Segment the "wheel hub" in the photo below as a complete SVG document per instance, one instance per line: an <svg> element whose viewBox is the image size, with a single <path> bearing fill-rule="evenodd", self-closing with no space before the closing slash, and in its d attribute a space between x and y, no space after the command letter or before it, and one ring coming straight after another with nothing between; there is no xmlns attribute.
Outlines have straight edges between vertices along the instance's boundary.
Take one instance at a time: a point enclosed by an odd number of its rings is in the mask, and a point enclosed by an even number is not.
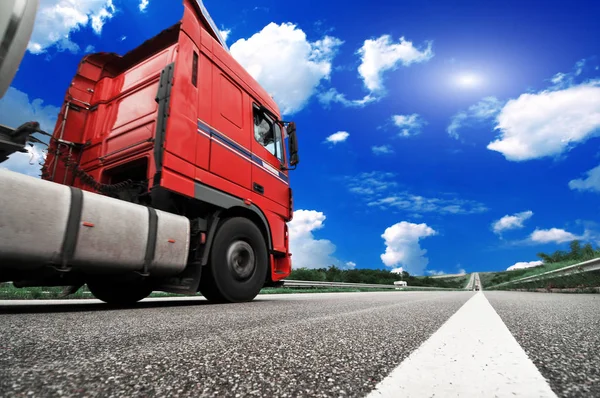
<svg viewBox="0 0 600 398"><path fill-rule="evenodd" d="M248 279L252 274L255 268L255 255L251 245L244 241L234 241L229 247L227 253L227 264L235 278L239 280Z"/></svg>

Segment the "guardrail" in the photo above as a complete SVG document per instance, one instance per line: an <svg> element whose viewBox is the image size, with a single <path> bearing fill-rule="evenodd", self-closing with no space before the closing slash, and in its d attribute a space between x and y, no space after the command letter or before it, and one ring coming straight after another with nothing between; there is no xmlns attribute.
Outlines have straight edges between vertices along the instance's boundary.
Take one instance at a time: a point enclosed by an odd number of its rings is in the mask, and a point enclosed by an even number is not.
<svg viewBox="0 0 600 398"><path fill-rule="evenodd" d="M518 284L552 278L559 276L565 276L582 273L600 270L600 258L597 258L569 266L535 275L530 276L511 281L501 283L487 288L487 290L511 284Z"/></svg>
<svg viewBox="0 0 600 398"><path fill-rule="evenodd" d="M471 273L468 281L467 284L464 289L467 290L473 290L474 286L475 278L475 273Z"/></svg>
<svg viewBox="0 0 600 398"><path fill-rule="evenodd" d="M413 289L426 290L456 290L456 289L432 287L412 286L404 286L400 287L395 285L377 284L366 284L356 283L338 282L316 281L290 280L286 279L284 281L284 287L334 287L357 288L367 288L388 289L409 290Z"/></svg>

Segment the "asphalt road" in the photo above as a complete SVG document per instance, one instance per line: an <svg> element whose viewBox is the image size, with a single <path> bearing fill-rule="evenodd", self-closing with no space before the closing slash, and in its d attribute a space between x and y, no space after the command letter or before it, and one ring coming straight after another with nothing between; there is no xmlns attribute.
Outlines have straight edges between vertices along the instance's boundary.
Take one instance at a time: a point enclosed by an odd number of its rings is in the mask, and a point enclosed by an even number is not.
<svg viewBox="0 0 600 398"><path fill-rule="evenodd" d="M27 305L0 303L0 396L65 397L119 397L123 396L218 397L326 397L365 396L438 331L471 299L480 292L393 292L266 295L251 303L228 305L209 305L203 299L157 300L147 301L132 309L108 310L101 304L60 301L60 305ZM600 396L598 365L600 296L485 292L489 301L559 396ZM467 316L478 320L478 315L474 313Z"/></svg>
<svg viewBox="0 0 600 398"><path fill-rule="evenodd" d="M505 324L542 374L548 381L554 392L560 397L600 397L600 294L559 294L496 292L485 292L486 296Z"/></svg>

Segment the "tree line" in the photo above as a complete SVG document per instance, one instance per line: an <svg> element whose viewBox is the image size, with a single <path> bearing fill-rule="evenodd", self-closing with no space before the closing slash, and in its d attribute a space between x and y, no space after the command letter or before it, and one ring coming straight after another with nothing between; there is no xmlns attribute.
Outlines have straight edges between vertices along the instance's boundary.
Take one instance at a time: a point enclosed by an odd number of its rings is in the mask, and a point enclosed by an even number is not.
<svg viewBox="0 0 600 398"><path fill-rule="evenodd" d="M574 240L569 243L570 251L558 250L550 254L542 253L544 252L537 253L537 255L545 264L572 261L583 261L590 260L594 258L600 257L600 248L594 249L590 242L582 246L580 240Z"/></svg>
<svg viewBox="0 0 600 398"><path fill-rule="evenodd" d="M440 287L455 288L463 288L466 282L464 277L435 278L425 277L418 278L411 275L407 272L398 273L394 273L388 270L374 269L356 269L344 270L333 265L328 268L311 269L303 268L293 269L289 279L294 280L320 281L356 283L375 284L392 284L396 281L405 280L408 286Z"/></svg>

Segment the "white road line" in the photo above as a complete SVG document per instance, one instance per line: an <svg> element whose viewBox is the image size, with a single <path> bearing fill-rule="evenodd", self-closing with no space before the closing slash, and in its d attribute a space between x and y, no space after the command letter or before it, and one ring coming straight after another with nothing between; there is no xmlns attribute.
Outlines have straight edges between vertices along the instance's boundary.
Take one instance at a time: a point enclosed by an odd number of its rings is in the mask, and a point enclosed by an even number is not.
<svg viewBox="0 0 600 398"><path fill-rule="evenodd" d="M436 332L376 386L366 398L387 397L529 397L557 397L547 382L508 329L482 292L478 292L466 303Z"/></svg>

